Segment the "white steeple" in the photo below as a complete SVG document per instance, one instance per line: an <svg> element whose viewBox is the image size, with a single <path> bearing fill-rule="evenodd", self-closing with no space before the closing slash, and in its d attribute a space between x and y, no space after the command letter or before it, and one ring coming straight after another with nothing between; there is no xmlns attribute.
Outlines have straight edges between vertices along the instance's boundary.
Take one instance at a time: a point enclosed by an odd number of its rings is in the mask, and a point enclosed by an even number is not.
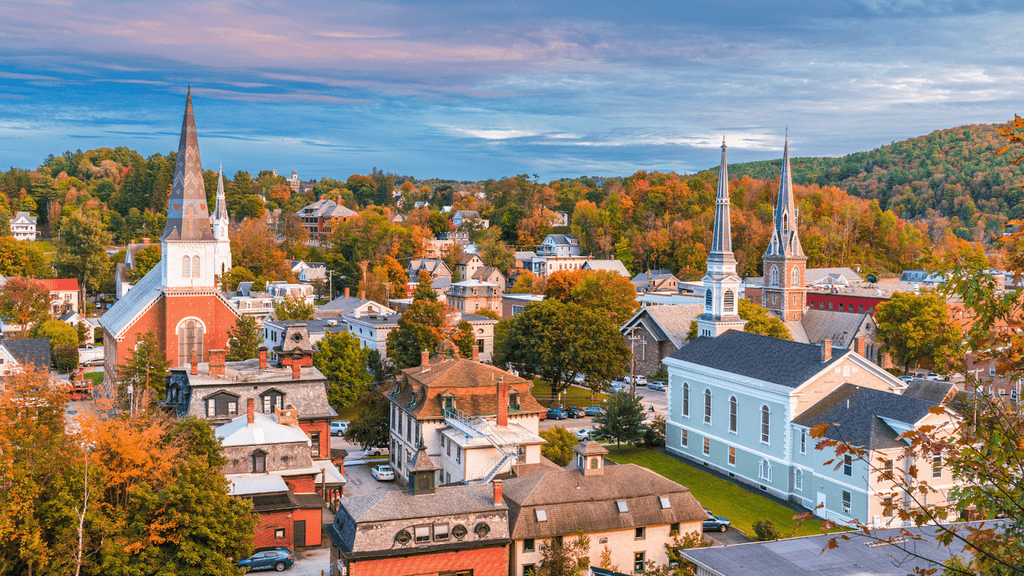
<svg viewBox="0 0 1024 576"><path fill-rule="evenodd" d="M717 196L712 248L707 261L707 271L703 279L705 290L705 309L703 314L697 318L698 336L715 337L731 329L742 330L745 323L738 315L738 304L740 279L736 272L736 262L731 246L730 202L729 195L725 140L723 136L721 165Z"/></svg>
<svg viewBox="0 0 1024 576"><path fill-rule="evenodd" d="M221 278L232 266L232 262L229 235L229 219L226 206L223 178L223 169L221 165L219 172L215 211L210 216L213 229L213 235L216 240L215 257L215 274Z"/></svg>

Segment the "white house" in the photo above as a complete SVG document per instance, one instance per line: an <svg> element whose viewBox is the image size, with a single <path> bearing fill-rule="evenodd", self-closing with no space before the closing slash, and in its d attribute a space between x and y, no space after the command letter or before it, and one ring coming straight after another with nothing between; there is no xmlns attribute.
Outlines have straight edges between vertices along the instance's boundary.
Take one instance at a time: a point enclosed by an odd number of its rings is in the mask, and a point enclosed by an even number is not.
<svg viewBox="0 0 1024 576"><path fill-rule="evenodd" d="M37 222L37 218L28 212L18 211L9 221L10 229L13 237L18 241L27 240L35 240L37 236L36 226Z"/></svg>

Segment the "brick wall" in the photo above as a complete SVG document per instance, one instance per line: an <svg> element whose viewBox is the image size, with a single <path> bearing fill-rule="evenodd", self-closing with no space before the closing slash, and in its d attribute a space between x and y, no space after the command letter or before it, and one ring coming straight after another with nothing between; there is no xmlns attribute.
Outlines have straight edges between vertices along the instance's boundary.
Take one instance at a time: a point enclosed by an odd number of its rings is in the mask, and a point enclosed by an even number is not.
<svg viewBox="0 0 1024 576"><path fill-rule="evenodd" d="M292 511L280 511L259 514L260 520L256 527L254 535L254 547L286 546L292 548L293 542ZM284 529L284 538L275 538L275 531L279 529Z"/></svg>
<svg viewBox="0 0 1024 576"><path fill-rule="evenodd" d="M406 576L437 573L443 571L473 570L473 576L508 576L509 569L508 544L502 546L465 550L379 559L372 559L352 561L349 566L349 576Z"/></svg>

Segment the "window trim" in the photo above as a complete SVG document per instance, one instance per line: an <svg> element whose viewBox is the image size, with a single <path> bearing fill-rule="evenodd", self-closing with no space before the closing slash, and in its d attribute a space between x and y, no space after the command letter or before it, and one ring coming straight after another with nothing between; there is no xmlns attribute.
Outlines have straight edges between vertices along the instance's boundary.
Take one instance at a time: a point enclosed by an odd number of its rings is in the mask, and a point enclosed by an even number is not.
<svg viewBox="0 0 1024 576"><path fill-rule="evenodd" d="M703 421L705 425L712 425L713 396L712 392L710 388L705 388L704 395L704 417Z"/></svg>
<svg viewBox="0 0 1024 576"><path fill-rule="evenodd" d="M761 443L770 446L771 428L771 420L770 422L771 410L766 404L761 406L761 435L760 439Z"/></svg>
<svg viewBox="0 0 1024 576"><path fill-rule="evenodd" d="M734 395L730 397L729 404L730 411L729 416L729 433L738 434L738 402L736 396Z"/></svg>

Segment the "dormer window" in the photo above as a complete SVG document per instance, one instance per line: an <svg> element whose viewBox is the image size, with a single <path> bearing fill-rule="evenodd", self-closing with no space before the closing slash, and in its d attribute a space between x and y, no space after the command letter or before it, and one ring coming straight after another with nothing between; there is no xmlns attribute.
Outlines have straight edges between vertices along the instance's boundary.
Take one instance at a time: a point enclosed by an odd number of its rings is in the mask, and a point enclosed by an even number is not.
<svg viewBox="0 0 1024 576"><path fill-rule="evenodd" d="M266 473L266 452L258 449L252 453L253 473Z"/></svg>
<svg viewBox="0 0 1024 576"><path fill-rule="evenodd" d="M671 508L671 504L669 498L665 496L660 496L659 499L660 505L662 509L667 509Z"/></svg>
<svg viewBox="0 0 1024 576"><path fill-rule="evenodd" d="M509 411L517 411L521 409L518 392L512 391L509 395Z"/></svg>
<svg viewBox="0 0 1024 576"><path fill-rule="evenodd" d="M546 509L536 509L535 512L537 522L546 522L547 520Z"/></svg>
<svg viewBox="0 0 1024 576"><path fill-rule="evenodd" d="M447 412L455 410L455 397L452 395L447 395L442 398L443 406L443 410Z"/></svg>

